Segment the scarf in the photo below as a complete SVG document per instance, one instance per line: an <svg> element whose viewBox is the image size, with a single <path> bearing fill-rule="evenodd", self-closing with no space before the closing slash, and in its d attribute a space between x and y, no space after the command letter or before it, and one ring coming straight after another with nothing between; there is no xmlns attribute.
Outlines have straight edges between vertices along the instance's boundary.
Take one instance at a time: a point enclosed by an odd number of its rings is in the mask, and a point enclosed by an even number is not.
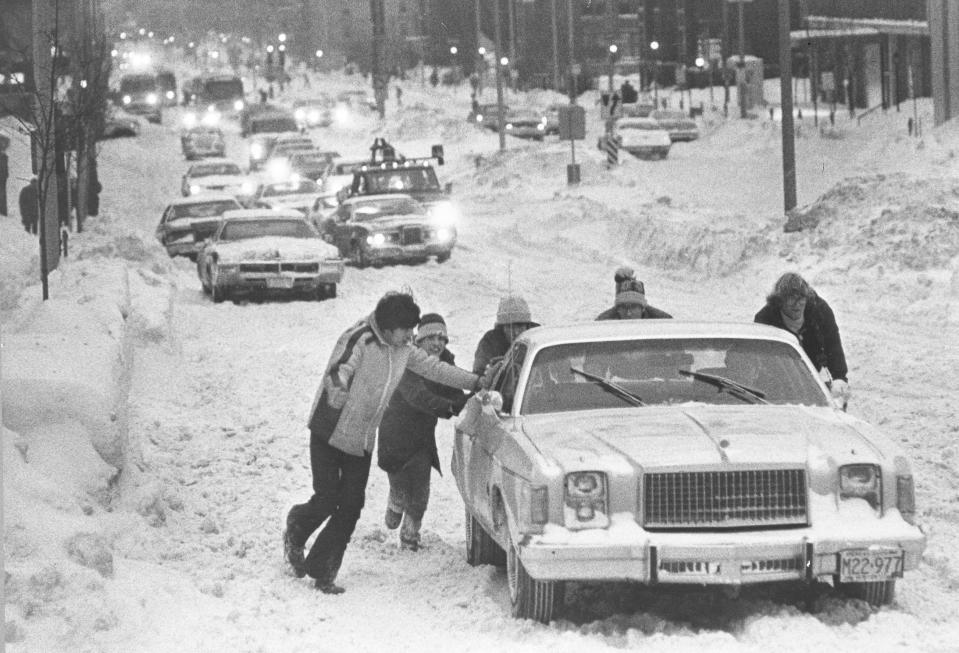
<svg viewBox="0 0 959 653"><path fill-rule="evenodd" d="M780 310L781 317L786 328L790 331L798 336L799 335L804 323L804 315L801 315L797 318L791 318L784 312Z"/></svg>

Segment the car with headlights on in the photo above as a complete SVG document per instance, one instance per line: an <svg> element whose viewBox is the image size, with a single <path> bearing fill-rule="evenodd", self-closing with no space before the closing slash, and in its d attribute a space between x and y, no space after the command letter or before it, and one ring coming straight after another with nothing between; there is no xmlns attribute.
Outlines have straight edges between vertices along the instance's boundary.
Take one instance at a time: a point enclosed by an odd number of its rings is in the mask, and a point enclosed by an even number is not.
<svg viewBox="0 0 959 653"><path fill-rule="evenodd" d="M183 196L187 196L214 191L224 192L236 196L243 203L254 194L257 188L257 180L253 177L244 173L236 163L227 159L216 159L212 158L193 163L186 171L181 180L181 192Z"/></svg>
<svg viewBox="0 0 959 653"><path fill-rule="evenodd" d="M258 208L288 209L300 211L303 216L308 216L315 201L321 194L321 189L313 180L296 176L292 176L286 179L275 181L262 181L250 201L250 206Z"/></svg>
<svg viewBox="0 0 959 653"><path fill-rule="evenodd" d="M291 174L299 175L302 178L310 179L316 181L320 180L332 165L332 152L324 152L316 150L301 152L294 152L289 156L288 163Z"/></svg>
<svg viewBox="0 0 959 653"><path fill-rule="evenodd" d="M511 614L546 622L561 612L566 582L632 582L652 586L680 586L736 592L745 586L773 584L785 590L836 592L879 606L892 602L897 581L919 566L926 538L917 524L913 472L905 453L878 429L838 406L793 334L759 324L697 323L668 320L627 320L533 328L518 337L493 376L491 389L470 399L456 424L451 469L465 506L466 557L469 564L505 564Z"/></svg>
<svg viewBox="0 0 959 653"><path fill-rule="evenodd" d="M224 132L216 126L197 125L193 127L185 129L181 133L181 149L186 160L190 161L206 157L224 157L226 149Z"/></svg>
<svg viewBox="0 0 959 653"><path fill-rule="evenodd" d="M455 226L436 220L426 207L409 195L399 194L383 195L367 195L348 198L319 225L324 238L335 245L343 257L351 260L356 266L377 265L389 262L413 262L435 257L439 263L448 260L456 243L457 234Z"/></svg>
<svg viewBox="0 0 959 653"><path fill-rule="evenodd" d="M99 137L100 140L124 137L134 137L139 135L141 128L141 120L136 116L127 113L118 107L110 105L107 109L104 118L103 129Z"/></svg>
<svg viewBox="0 0 959 653"><path fill-rule="evenodd" d="M542 141L546 132L547 121L546 117L538 113L528 112L512 112L506 116L504 129L506 134L518 138Z"/></svg>
<svg viewBox="0 0 959 653"><path fill-rule="evenodd" d="M615 121L613 128L614 137L618 139L619 147L633 155L642 158L655 158L662 159L667 157L672 143L670 136L653 118L621 118Z"/></svg>
<svg viewBox="0 0 959 653"><path fill-rule="evenodd" d="M162 114L161 91L157 83L155 75L150 73L129 73L122 76L119 83L119 93L120 105L124 111L135 115L142 116L150 122L159 124L162 120Z"/></svg>
<svg viewBox="0 0 959 653"><path fill-rule="evenodd" d="M665 129L673 142L680 141L690 141L698 139L700 135L699 129L696 121L686 115L685 112L678 110L655 110L650 113L649 117L657 121L663 129Z"/></svg>
<svg viewBox="0 0 959 653"><path fill-rule="evenodd" d="M216 304L230 298L259 293L303 294L319 299L335 297L344 273L344 263L336 248L321 238L318 232L299 212L287 210L259 209L228 211L223 215L214 234L205 242L197 257L197 271L203 290Z"/></svg>
<svg viewBox="0 0 959 653"><path fill-rule="evenodd" d="M469 114L467 120L482 128L494 131L498 131L498 104L492 103L490 104L480 104L477 108ZM504 117L510 114L510 106L503 104Z"/></svg>
<svg viewBox="0 0 959 653"><path fill-rule="evenodd" d="M330 99L326 98L313 98L311 99L298 99L293 101L292 108L294 116L300 128L305 129L317 127L329 127L333 122Z"/></svg>
<svg viewBox="0 0 959 653"><path fill-rule="evenodd" d="M194 261L204 242L216 229L222 215L228 211L239 210L243 208L236 198L228 194L210 192L187 197L177 198L170 202L162 213L155 235L171 257L184 255Z"/></svg>

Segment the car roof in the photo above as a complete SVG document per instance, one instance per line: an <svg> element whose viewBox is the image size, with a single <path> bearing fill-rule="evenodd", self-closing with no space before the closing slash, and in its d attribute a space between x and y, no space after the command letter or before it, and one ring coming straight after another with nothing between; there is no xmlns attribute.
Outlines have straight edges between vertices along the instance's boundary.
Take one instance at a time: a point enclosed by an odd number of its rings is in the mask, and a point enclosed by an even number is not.
<svg viewBox="0 0 959 653"><path fill-rule="evenodd" d="M772 340L797 345L797 338L785 329L749 322L704 322L671 320L635 320L606 320L539 327L523 332L519 340L528 341L533 348L573 342L610 341L629 339L717 338Z"/></svg>
<svg viewBox="0 0 959 653"><path fill-rule="evenodd" d="M202 161L196 161L190 165L191 168L197 166L201 167L207 164L224 164L228 163L236 165L240 165L235 161L225 157L211 157L203 159Z"/></svg>
<svg viewBox="0 0 959 653"><path fill-rule="evenodd" d="M232 195L220 192L204 192L186 197L179 197L172 200L168 203L168 206L179 206L205 203L209 202L231 200L236 201L236 198Z"/></svg>
<svg viewBox="0 0 959 653"><path fill-rule="evenodd" d="M405 199L415 201L411 195L404 193L390 193L388 194L362 195L355 196L346 199L341 203L345 205L347 204L366 203L380 201L394 201L398 199Z"/></svg>
<svg viewBox="0 0 959 653"><path fill-rule="evenodd" d="M618 125L629 124L649 125L650 126L659 127L658 123L655 119L647 117L642 117L630 116L620 118L616 121Z"/></svg>
<svg viewBox="0 0 959 653"><path fill-rule="evenodd" d="M298 211L290 209L276 209L257 208L253 209L244 209L227 211L223 213L222 218L225 220L238 221L260 219L269 219L273 218L280 219L305 219L303 214Z"/></svg>

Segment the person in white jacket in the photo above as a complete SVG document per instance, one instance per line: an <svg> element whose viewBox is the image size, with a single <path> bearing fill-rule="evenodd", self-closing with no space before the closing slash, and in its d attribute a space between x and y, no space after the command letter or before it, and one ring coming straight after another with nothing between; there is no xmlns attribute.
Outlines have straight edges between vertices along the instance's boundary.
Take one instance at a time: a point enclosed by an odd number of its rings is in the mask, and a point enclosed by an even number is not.
<svg viewBox="0 0 959 653"><path fill-rule="evenodd" d="M411 344L412 333L420 318L420 310L410 294L388 293L378 303L373 314L359 321L342 334L336 344L316 394L309 420L313 495L306 503L293 506L288 515L283 539L285 556L297 577L308 575L315 579L315 587L325 593L338 594L346 590L335 583L344 553L363 508L376 432L388 403L407 368L427 379L459 389L475 391L481 387L482 377L443 362ZM305 558L304 549L307 538L326 522Z"/></svg>

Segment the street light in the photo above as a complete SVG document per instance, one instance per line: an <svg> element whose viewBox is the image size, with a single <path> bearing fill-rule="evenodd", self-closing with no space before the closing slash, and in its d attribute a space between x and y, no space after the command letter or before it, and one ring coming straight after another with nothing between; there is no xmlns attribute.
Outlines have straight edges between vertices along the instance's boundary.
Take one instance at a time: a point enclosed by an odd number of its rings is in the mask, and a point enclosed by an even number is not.
<svg viewBox="0 0 959 653"><path fill-rule="evenodd" d="M609 49L609 92L612 97L614 90L614 72L616 56L618 51L618 46L615 44L611 44L608 49Z"/></svg>
<svg viewBox="0 0 959 653"><path fill-rule="evenodd" d="M509 64L509 59L507 56L503 56L500 60L500 65L506 68Z"/></svg>
<svg viewBox="0 0 959 653"><path fill-rule="evenodd" d="M449 50L451 55L456 55L458 52L458 48L455 46L451 46Z"/></svg>
<svg viewBox="0 0 959 653"><path fill-rule="evenodd" d="M657 40L652 40L649 45L650 49L653 53L654 63L653 81L654 95L654 103L658 108L658 73L659 63L658 52L660 45Z"/></svg>
<svg viewBox="0 0 959 653"><path fill-rule="evenodd" d="M316 49L315 56L318 58L322 58L324 53L322 49L318 49L317 51Z"/></svg>
<svg viewBox="0 0 959 653"><path fill-rule="evenodd" d="M478 48L478 54L482 56L485 56L487 52L486 48L481 46L481 47Z"/></svg>
<svg viewBox="0 0 959 653"><path fill-rule="evenodd" d="M280 33L278 36L278 40L282 43L286 42L287 36L285 33Z"/></svg>

